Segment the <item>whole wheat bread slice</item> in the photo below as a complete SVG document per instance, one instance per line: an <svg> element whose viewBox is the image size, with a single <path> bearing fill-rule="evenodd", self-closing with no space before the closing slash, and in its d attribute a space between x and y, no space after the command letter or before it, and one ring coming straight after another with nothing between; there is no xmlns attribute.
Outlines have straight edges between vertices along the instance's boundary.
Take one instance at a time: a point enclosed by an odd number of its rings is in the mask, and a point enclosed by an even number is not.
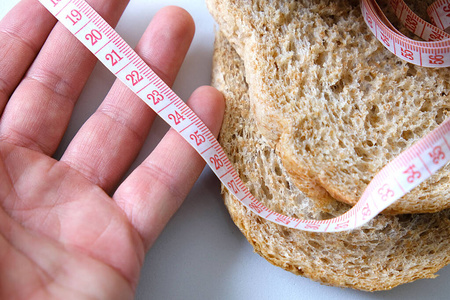
<svg viewBox="0 0 450 300"><path fill-rule="evenodd" d="M362 17L358 0L207 0L208 7L225 35L243 60L246 79L249 84L249 97L251 114L255 119L258 130L277 151L286 170L297 187L313 199L326 202L333 198L351 204L356 203L369 182L382 167L404 150L440 124L450 113L450 69L434 69L418 67L398 59L381 45L368 29ZM450 207L450 167L446 166L429 180L425 182L387 209L386 213L411 213L434 212ZM411 3L423 10L424 1L412 0Z"/></svg>
<svg viewBox="0 0 450 300"><path fill-rule="evenodd" d="M445 210L438 213L407 215L380 215L362 228L348 232L334 233L311 233L286 228L258 217L239 202L224 187L223 191L225 202L233 220L253 246L256 252L273 264L295 273L329 285L372 291L390 289L398 285L418 279L435 277L435 272L450 262L450 210ZM219 32L215 47L213 77L213 84L222 91L226 99L226 112L220 136L220 141L241 178L253 194L268 207L283 214L299 218L318 219L330 218L343 214L350 206L332 199L320 203L309 198L297 188L273 146L259 131L250 103L245 68L241 59L223 36Z"/></svg>

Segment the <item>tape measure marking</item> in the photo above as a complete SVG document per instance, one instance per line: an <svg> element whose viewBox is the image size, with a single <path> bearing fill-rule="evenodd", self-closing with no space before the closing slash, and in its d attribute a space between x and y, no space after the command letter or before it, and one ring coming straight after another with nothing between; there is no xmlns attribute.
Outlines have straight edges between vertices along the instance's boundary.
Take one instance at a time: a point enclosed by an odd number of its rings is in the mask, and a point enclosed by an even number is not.
<svg viewBox="0 0 450 300"><path fill-rule="evenodd" d="M83 0L39 0L51 13L95 55L101 62L185 139L204 159L216 175L233 195L247 207L261 217L281 225L302 230L320 232L334 232L353 229L366 223L384 209L424 180L450 160L450 149L447 144L450 139L450 123L446 122L412 147L408 149L379 172L370 183L357 204L346 213L334 219L322 220L304 220L282 215L267 208L255 198L240 179L219 143L205 125L185 103L157 76L122 38ZM388 36L391 42L395 39L384 27L379 31L377 22L370 22L375 33ZM366 21L374 17L371 6L362 6ZM403 39L399 39L401 47L394 46L393 51L403 51L402 47L410 46ZM436 49L431 47L429 53L436 53ZM446 46L449 42L445 42L441 45Z"/></svg>

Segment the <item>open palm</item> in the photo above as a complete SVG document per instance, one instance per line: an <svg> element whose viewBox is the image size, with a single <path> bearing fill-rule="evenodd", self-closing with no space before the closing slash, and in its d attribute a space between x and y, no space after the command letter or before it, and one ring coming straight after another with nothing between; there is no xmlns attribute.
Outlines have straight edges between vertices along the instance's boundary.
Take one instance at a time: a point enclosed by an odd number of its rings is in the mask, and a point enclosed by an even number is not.
<svg viewBox="0 0 450 300"><path fill-rule="evenodd" d="M119 184L141 148L156 115L120 82L115 83L103 103L79 131L59 161L51 157L57 148L69 121L73 107L96 62L95 58L80 44L35 0L22 0L0 23L0 299L129 299L133 297L144 255L187 194L204 167L202 160L178 134L170 130L150 156L125 179ZM194 29L192 18L183 10L175 7L166 7L155 16L138 45L136 50L141 56L168 85L172 84L192 40ZM189 104L216 135L219 129L224 105L220 93L210 87L201 87L190 97ZM126 5L126 0L92 0L90 4L111 24L115 25Z"/></svg>

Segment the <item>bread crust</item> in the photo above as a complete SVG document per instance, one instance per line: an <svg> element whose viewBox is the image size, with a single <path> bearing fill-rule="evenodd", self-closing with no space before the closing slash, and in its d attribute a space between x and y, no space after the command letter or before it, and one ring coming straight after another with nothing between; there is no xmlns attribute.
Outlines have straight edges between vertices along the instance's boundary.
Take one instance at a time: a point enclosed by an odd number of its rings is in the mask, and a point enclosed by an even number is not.
<svg viewBox="0 0 450 300"><path fill-rule="evenodd" d="M273 264L296 274L310 278L323 284L369 291L386 290L401 284L424 278L433 278L438 270L449 263L450 253L450 211L446 210L432 214L399 215L395 216L381 215L361 228L349 232L333 233L313 233L289 229L265 220L250 212L223 186L224 201L233 220L254 248L257 253ZM256 198L272 209L280 213L298 218L317 219L325 219L341 215L350 207L333 199L319 203L307 197L294 183L273 146L259 130L251 106L245 68L243 61L223 35L219 31L215 47L213 70L213 85L222 91L226 99L226 109L224 121L220 136L220 142L243 181Z"/></svg>

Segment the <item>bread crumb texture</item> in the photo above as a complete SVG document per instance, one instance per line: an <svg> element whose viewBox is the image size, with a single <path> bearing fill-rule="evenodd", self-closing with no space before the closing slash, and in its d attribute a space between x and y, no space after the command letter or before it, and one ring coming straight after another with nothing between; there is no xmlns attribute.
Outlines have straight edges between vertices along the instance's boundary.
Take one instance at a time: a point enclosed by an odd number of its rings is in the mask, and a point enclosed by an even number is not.
<svg viewBox="0 0 450 300"><path fill-rule="evenodd" d="M221 31L233 46L243 61L248 88L249 108L258 129L272 148L276 149L295 185L313 199L326 202L331 197L346 203L355 204L374 175L384 166L408 147L442 123L449 116L450 68L433 69L414 66L397 58L382 46L368 29L362 17L358 0L300 0L207 0L209 8L219 25ZM388 208L386 214L436 212L450 207L449 195L450 191L449 166L446 166L429 180ZM412 8L421 12L426 7L423 0L410 2Z"/></svg>
<svg viewBox="0 0 450 300"><path fill-rule="evenodd" d="M256 198L270 208L284 215L309 219L327 219L341 215L351 207L333 198L341 193L339 187L343 186L355 193L380 165L441 122L443 117L448 83L443 80L446 70L429 71L408 65L392 57L382 49L363 25L357 1L240 1L206 0L220 26L215 47L213 70L213 85L223 92L227 105L219 140L241 178ZM384 290L422 278L433 278L438 270L449 263L450 210L424 214L381 215L357 230L338 233L313 233L286 228L260 218L251 212L223 188L225 203L233 220L259 254L276 266L325 284L369 291ZM337 186L337 192L330 193L328 185ZM434 178L437 184L445 179ZM435 189L428 185L429 194Z"/></svg>

